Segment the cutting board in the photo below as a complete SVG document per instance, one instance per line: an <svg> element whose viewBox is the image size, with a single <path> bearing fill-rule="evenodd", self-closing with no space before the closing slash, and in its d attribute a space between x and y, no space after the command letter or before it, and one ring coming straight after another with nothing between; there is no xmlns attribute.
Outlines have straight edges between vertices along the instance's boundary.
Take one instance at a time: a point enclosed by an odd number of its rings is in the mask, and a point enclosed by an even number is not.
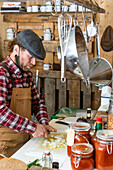
<svg viewBox="0 0 113 170"><path fill-rule="evenodd" d="M26 154L31 155L35 155L39 156L37 155L42 155L42 154L45 150L49 150L47 148L42 145L42 143L45 138L39 137L41 138L35 138L32 140L32 144L27 148L26 153ZM55 123L56 119L52 119L49 123L50 125L58 130L58 133L62 133L60 134L65 133L65 135L68 128L68 126L60 124ZM49 149L53 155L54 156L63 157L67 156L67 146L66 146L62 148Z"/></svg>
<svg viewBox="0 0 113 170"><path fill-rule="evenodd" d="M43 143L44 138L34 138L34 141L33 139L32 143L27 149L25 153L25 154L30 155L34 155L32 156L36 155L39 156L40 155L41 156L42 155L44 151L48 150L46 147L42 146L42 141ZM62 148L50 149L49 149L51 152L53 156L55 156L62 157L66 155L67 157L67 147L66 146Z"/></svg>

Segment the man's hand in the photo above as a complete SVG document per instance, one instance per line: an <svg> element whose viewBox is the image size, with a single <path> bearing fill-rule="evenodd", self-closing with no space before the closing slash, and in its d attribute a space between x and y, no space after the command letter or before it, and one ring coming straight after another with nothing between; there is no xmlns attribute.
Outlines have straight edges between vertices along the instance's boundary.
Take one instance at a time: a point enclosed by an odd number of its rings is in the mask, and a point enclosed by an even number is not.
<svg viewBox="0 0 113 170"><path fill-rule="evenodd" d="M58 131L49 125L47 125L37 124L36 131L31 135L36 138L39 137L49 137L47 136L51 133L49 132L54 132Z"/></svg>

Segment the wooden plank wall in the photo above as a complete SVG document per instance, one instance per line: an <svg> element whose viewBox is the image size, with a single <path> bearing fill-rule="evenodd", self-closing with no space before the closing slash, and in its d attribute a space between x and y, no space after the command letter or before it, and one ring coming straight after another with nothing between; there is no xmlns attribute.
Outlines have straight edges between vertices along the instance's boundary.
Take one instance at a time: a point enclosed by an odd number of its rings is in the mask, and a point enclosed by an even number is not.
<svg viewBox="0 0 113 170"><path fill-rule="evenodd" d="M48 13L44 16L46 17L41 17L40 14L31 14L27 13L26 15L20 15L14 14L16 15L10 15L10 16L6 14L5 17L5 22L3 22L3 15L0 15L0 22L3 27L1 29L0 27L0 31L1 37L0 35L2 47L1 54L2 57L5 58L7 54L7 52L6 47L4 51L4 40L6 40L6 29L11 27L15 28L16 32L25 29L31 29L36 32L39 36L44 36L44 32L43 31L44 29L50 27L53 32L54 38L55 36L54 41L52 41L44 42L46 51L47 51L46 60L45 58L44 63L51 63L52 65L55 63L59 64L59 62L56 51L57 43L59 39L58 30L58 17L59 13L56 17L54 15L53 17ZM45 5L47 0L43 0L43 1L38 0L36 1L30 1L26 2L26 8L27 6L38 5ZM92 48L92 43L90 43L89 50L89 57L91 58L93 57ZM79 23L80 25L83 24L83 19L81 14L78 14ZM66 1L65 3L66 5L70 5L70 3ZM76 14L72 14L73 17L77 15ZM92 15L88 14L87 13L87 17ZM2 1L0 4L2 7ZM48 16L50 15L51 17ZM39 67L41 68L40 65ZM39 19L38 18L39 15ZM48 43L48 47L47 45ZM46 49L47 48L49 49Z"/></svg>
<svg viewBox="0 0 113 170"><path fill-rule="evenodd" d="M111 25L113 28L113 1L111 0L104 0L102 5L100 6L106 10L106 13L104 14L100 14L100 20L99 29L100 41L101 39L101 38L105 29L108 25ZM101 57L102 57L109 61L113 67L113 51L110 52L106 52L102 50L102 48L100 48L101 50Z"/></svg>
<svg viewBox="0 0 113 170"><path fill-rule="evenodd" d="M26 23L24 22L17 25L17 21L16 23L12 22L8 23L9 22L5 23L3 21L3 15L0 14L0 60L3 56L4 59L6 54L4 51L4 40L6 40L6 29L10 27L14 27L17 31L17 26L19 31L27 28L33 29L37 32L42 36L43 36L43 31L42 29L46 28L48 26L48 22L43 24L39 23L41 24L34 22L36 23ZM100 39L106 27L106 26L110 25L113 26L112 15L113 17L112 7L113 9L113 4L112 0L104 0L104 1L101 7L105 9L106 11L106 13L104 14L99 14L100 18L99 31ZM102 57L107 59L112 65L113 62L113 52L104 52L101 48L101 55ZM29 1L25 3L27 3L26 6L30 6L35 4L40 5L40 2L42 6L43 5L45 5L46 1L46 0L41 1L37 0L38 1ZM54 37L58 40L58 34L57 24L56 22L54 26L52 22L51 24L49 21L49 25L52 29L54 27L56 28L54 34L57 35L57 36ZM59 63L58 59L56 54L54 54L54 59L51 53L51 57L46 57L49 59L51 58L53 62ZM97 0L98 3L102 1L103 0ZM91 49L92 47L89 47L89 51L91 52ZM0 7L2 6L2 2L0 2ZM69 2L65 2L68 4L69 4ZM92 55L89 56L92 58ZM47 62L47 60L44 61ZM89 45L91 46L91 44ZM50 63L50 60L49 61Z"/></svg>
<svg viewBox="0 0 113 170"><path fill-rule="evenodd" d="M83 81L76 76L69 72L67 72L66 77L67 75L67 80L65 83L61 83L60 76L60 72L58 71L41 71L40 69L39 74L38 89L41 91L45 99L45 102L47 107L49 119L50 119L52 114L53 114L61 107L65 107L83 109L83 108L85 109L89 107L90 107L94 110L96 110L99 108L100 104L100 92L98 88L92 84L90 88L87 88L85 83L83 83Z"/></svg>

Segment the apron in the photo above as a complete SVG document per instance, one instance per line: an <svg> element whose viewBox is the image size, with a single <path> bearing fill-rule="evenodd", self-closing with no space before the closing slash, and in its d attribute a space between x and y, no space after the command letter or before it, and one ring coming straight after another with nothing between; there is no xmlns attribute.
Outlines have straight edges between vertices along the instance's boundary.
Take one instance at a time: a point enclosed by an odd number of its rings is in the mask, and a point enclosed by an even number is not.
<svg viewBox="0 0 113 170"><path fill-rule="evenodd" d="M6 127L2 126L0 126L0 153L8 157L9 157L13 154L29 140L30 136L30 135L26 133L16 132ZM20 115L29 119L31 119L31 87L27 88L16 88L13 86L14 87L12 90L12 94L10 106L10 109L14 112ZM12 83L14 86L14 81L12 79L13 79L8 67L7 66L6 64L2 63L2 64L8 71L10 75L12 81Z"/></svg>

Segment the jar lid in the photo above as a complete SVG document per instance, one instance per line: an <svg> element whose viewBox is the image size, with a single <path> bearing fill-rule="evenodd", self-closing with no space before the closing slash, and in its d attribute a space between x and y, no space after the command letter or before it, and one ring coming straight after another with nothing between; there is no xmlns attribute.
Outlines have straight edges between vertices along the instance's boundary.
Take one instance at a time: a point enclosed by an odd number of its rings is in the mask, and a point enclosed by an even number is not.
<svg viewBox="0 0 113 170"><path fill-rule="evenodd" d="M81 122L77 122L72 125L72 129L76 130L77 131L88 131L90 128L90 124L89 123Z"/></svg>
<svg viewBox="0 0 113 170"><path fill-rule="evenodd" d="M86 155L92 153L93 151L94 150L92 145L88 143L78 143L73 145L72 144L71 150L73 153L82 155Z"/></svg>
<svg viewBox="0 0 113 170"><path fill-rule="evenodd" d="M91 108L87 108L87 110L91 110Z"/></svg>
<svg viewBox="0 0 113 170"><path fill-rule="evenodd" d="M108 140L113 141L113 130L98 130L96 134L96 137L103 140Z"/></svg>

